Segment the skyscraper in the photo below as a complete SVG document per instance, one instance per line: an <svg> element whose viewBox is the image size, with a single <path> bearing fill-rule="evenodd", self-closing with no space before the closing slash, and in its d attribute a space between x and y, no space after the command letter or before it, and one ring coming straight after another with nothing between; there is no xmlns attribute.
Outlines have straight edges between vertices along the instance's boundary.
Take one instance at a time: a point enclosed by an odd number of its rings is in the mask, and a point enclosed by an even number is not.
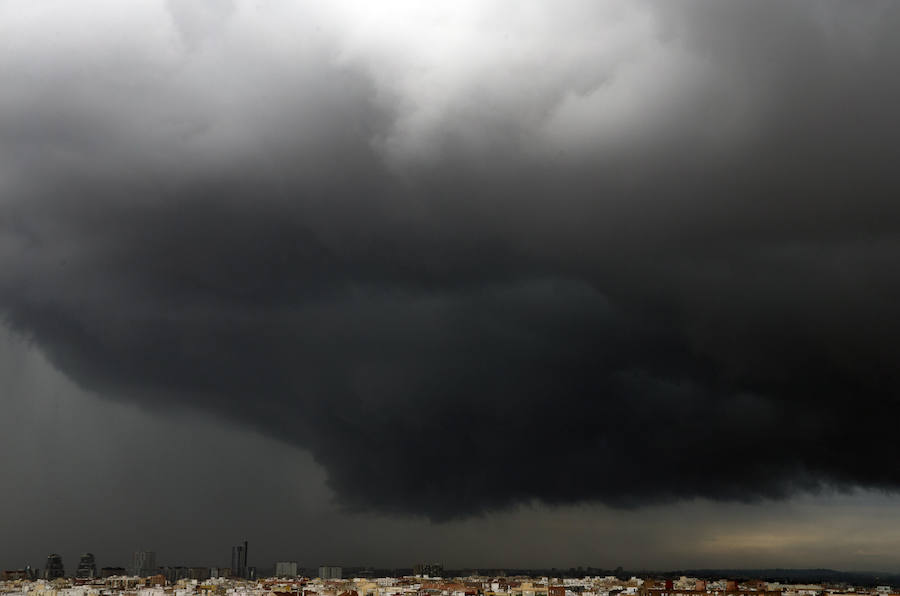
<svg viewBox="0 0 900 596"><path fill-rule="evenodd" d="M293 561L288 561L284 562L275 562L275 577L296 577L298 570L298 563Z"/></svg>
<svg viewBox="0 0 900 596"><path fill-rule="evenodd" d="M133 554L131 573L141 577L146 577L155 574L157 569L156 558L155 552L151 551L135 551Z"/></svg>
<svg viewBox="0 0 900 596"><path fill-rule="evenodd" d="M81 578L92 579L97 577L97 569L94 556L92 553L85 553L80 556L80 560L76 572L76 578Z"/></svg>
<svg viewBox="0 0 900 596"><path fill-rule="evenodd" d="M231 570L233 575L242 578L248 578L247 571L248 542L244 541L242 545L232 546L232 555Z"/></svg>
<svg viewBox="0 0 900 596"><path fill-rule="evenodd" d="M53 579L65 577L65 570L60 555L55 553L48 555L45 570L44 577L47 579Z"/></svg>
<svg viewBox="0 0 900 596"><path fill-rule="evenodd" d="M324 580L342 579L342 568L338 566L319 566L319 577Z"/></svg>

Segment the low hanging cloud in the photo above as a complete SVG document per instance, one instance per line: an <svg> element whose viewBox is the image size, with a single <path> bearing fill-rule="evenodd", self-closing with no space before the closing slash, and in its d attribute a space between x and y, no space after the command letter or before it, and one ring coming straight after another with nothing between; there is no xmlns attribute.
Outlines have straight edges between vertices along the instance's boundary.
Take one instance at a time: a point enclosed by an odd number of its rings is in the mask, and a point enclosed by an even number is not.
<svg viewBox="0 0 900 596"><path fill-rule="evenodd" d="M99 394L161 408L182 404L231 419L310 451L324 467L338 500L348 508L450 519L537 500L551 504L596 501L621 506L694 498L753 500L830 487L899 488L893 428L900 380L894 346L900 334L900 183L895 162L900 135L898 66L900 10L893 2L616 2L288 3L144 2L126 8L114 2L0 3L0 309L8 326L29 338L69 377Z"/></svg>

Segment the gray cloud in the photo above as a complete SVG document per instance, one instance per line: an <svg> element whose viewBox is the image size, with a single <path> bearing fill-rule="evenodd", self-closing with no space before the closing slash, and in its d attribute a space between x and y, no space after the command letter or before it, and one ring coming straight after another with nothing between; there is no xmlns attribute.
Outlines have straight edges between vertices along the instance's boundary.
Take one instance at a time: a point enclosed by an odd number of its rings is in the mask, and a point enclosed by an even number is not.
<svg viewBox="0 0 900 596"><path fill-rule="evenodd" d="M715 566L816 566L877 570L897 567L898 536L888 520L894 513L897 498L871 493L795 497L785 502L756 505L695 501L625 510L589 505L550 508L531 503L502 513L434 525L420 518L347 515L331 503L331 493L324 485L325 473L307 454L189 407L150 412L134 403L112 403L77 388L42 357L36 347L4 333L0 337L0 393L4 398L0 432L4 455L5 490L0 491L0 521L6 539L0 545L0 561L5 569L42 563L48 551L59 552L69 567L85 549L96 553L100 566L126 565L130 551L141 548L156 548L161 565L228 565L231 544L242 537L250 539L253 564L266 568L273 560L295 559L310 567L329 560L347 565L407 566L424 557L444 561L448 566L555 567L588 566L669 568Z"/></svg>
<svg viewBox="0 0 900 596"><path fill-rule="evenodd" d="M339 502L351 510L423 515L443 520L531 503L636 505L699 497L749 501L831 486L895 489L892 397L898 387L892 346L898 332L896 171L892 154L898 140L896 67L898 10L892 3L565 3L559 6L465 3L425 8L399 2L380 9L342 2L329 9L235 2L228 12L148 3L141 11L36 15L8 2L0 86L14 91L0 99L0 305L9 327L32 339L61 371L87 389L154 408L182 404L207 410L308 450L323 467ZM867 429L867 441L847 442L851 429Z"/></svg>

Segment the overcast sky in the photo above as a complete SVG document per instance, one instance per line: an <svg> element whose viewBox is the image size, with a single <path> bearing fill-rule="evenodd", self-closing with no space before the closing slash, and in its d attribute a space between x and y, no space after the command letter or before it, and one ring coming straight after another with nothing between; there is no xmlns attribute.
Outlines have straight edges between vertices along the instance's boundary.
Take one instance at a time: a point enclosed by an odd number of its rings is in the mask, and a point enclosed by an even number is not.
<svg viewBox="0 0 900 596"><path fill-rule="evenodd" d="M823 566L900 571L900 528L891 524L898 497L900 266L900 3L835 1L272 2L0 0L0 317L0 451L7 479L0 498L0 566L18 567L59 550L71 569L80 550L95 551L101 564L124 564L131 550L156 549L163 564L227 564L230 544L250 539L251 564L266 567L276 559L406 567L423 558L452 566L753 567Z"/></svg>

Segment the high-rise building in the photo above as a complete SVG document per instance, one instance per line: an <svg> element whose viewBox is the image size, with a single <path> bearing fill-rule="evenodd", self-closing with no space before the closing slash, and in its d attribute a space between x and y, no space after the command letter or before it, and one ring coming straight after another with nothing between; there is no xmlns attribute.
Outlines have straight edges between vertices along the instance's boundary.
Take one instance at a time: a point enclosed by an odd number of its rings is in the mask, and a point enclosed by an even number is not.
<svg viewBox="0 0 900 596"><path fill-rule="evenodd" d="M342 579L342 567L336 566L319 566L319 578L325 580L338 579Z"/></svg>
<svg viewBox="0 0 900 596"><path fill-rule="evenodd" d="M65 577L65 572L61 557L60 555L55 553L48 555L44 575L45 579L53 579Z"/></svg>
<svg viewBox="0 0 900 596"><path fill-rule="evenodd" d="M436 563L420 563L413 566L413 571L414 575L419 575L431 577L441 577L444 572L443 565Z"/></svg>
<svg viewBox="0 0 900 596"><path fill-rule="evenodd" d="M80 556L80 560L76 572L76 578L91 579L97 577L97 569L94 556L92 553L85 553Z"/></svg>
<svg viewBox="0 0 900 596"><path fill-rule="evenodd" d="M154 551L135 551L133 554L131 574L141 577L147 577L157 573L156 554Z"/></svg>
<svg viewBox="0 0 900 596"><path fill-rule="evenodd" d="M298 572L298 562L275 562L275 576L281 578L292 577L296 577Z"/></svg>
<svg viewBox="0 0 900 596"><path fill-rule="evenodd" d="M160 569L167 582L171 584L183 579L200 579L202 578L198 576L203 575L202 568L191 568L183 566L167 566ZM202 579L208 579L208 573Z"/></svg>
<svg viewBox="0 0 900 596"><path fill-rule="evenodd" d="M210 572L210 568L206 567L190 567L189 570L189 578L193 580L204 581L211 577Z"/></svg>
<svg viewBox="0 0 900 596"><path fill-rule="evenodd" d="M248 577L247 573L248 567L247 563L248 549L248 542L244 541L242 545L232 546L232 561L231 566L232 574L237 577L244 578Z"/></svg>

